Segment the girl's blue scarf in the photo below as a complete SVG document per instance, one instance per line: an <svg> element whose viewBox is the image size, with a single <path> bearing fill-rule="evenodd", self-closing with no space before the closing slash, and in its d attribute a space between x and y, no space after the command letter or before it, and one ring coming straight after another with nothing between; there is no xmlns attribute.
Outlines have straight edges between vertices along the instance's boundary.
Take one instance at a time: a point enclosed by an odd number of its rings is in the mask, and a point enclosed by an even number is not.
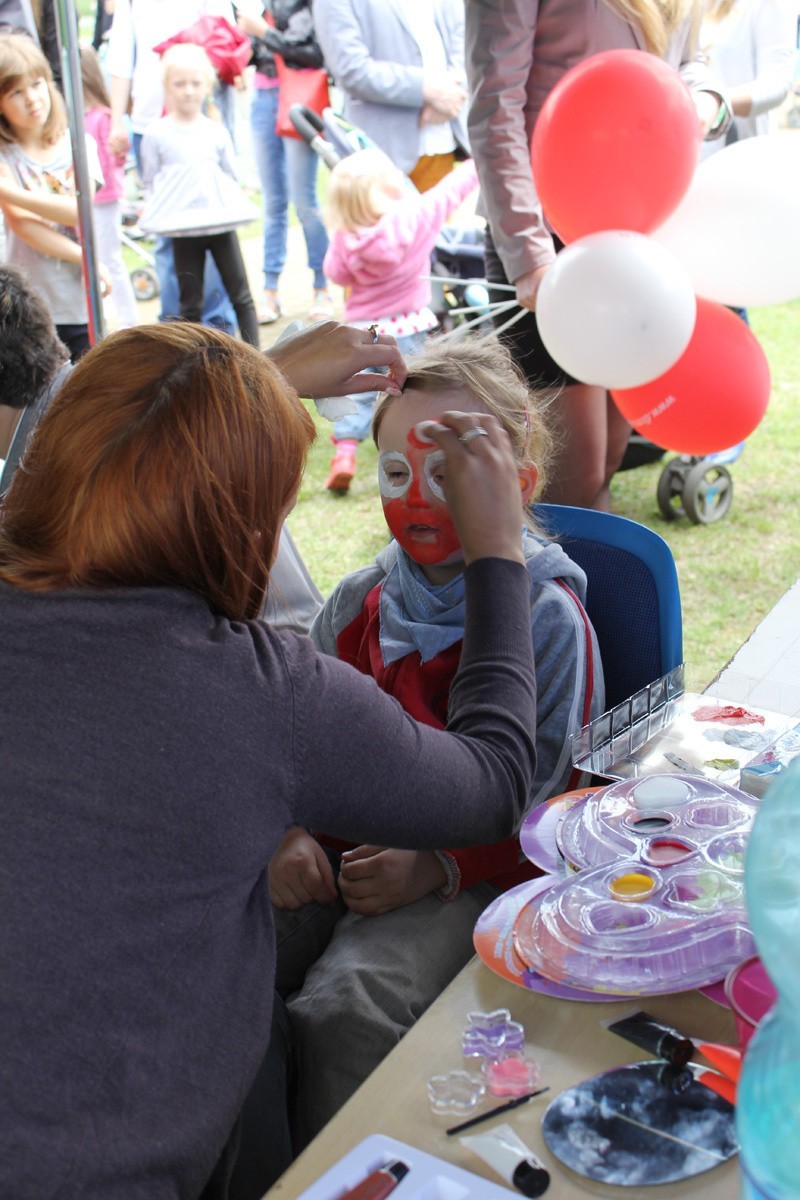
<svg viewBox="0 0 800 1200"><path fill-rule="evenodd" d="M382 585L380 603L380 645L384 666L408 654L418 650L422 662L430 661L463 637L465 616L465 592L463 572L447 583L437 586L429 582L418 565L395 542L396 558ZM528 560L538 540L525 529L522 538Z"/></svg>

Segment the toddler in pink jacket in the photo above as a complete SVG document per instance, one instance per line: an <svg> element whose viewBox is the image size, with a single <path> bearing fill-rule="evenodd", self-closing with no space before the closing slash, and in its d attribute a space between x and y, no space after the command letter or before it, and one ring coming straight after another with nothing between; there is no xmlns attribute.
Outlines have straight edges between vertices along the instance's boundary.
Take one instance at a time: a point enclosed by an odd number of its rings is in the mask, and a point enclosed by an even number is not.
<svg viewBox="0 0 800 1200"><path fill-rule="evenodd" d="M324 264L326 277L347 289L344 317L347 323L361 328L376 327L376 336L392 335L405 355L420 348L428 332L438 324L431 307L430 255L443 223L477 185L477 175L472 160L464 162L428 191L420 194L382 151L370 148L353 153L335 166L330 177L327 210L331 236ZM357 444L368 436L376 392L352 396L359 410L335 421L333 435L335 452L326 486L332 492L346 493L354 476Z"/></svg>

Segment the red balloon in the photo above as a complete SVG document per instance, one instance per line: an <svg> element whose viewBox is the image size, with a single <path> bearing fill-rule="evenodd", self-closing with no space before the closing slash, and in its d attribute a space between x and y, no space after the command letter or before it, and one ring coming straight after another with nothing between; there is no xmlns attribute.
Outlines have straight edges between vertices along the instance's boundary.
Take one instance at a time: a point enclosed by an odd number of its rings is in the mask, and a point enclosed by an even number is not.
<svg viewBox="0 0 800 1200"><path fill-rule="evenodd" d="M639 433L666 449L689 455L704 456L733 447L748 437L758 425L766 410L770 392L770 372L766 357L758 341L744 321L729 309L714 302L698 298L695 329L686 351L670 369L657 379L639 387L612 391L612 396L620 411Z"/></svg>
<svg viewBox="0 0 800 1200"><path fill-rule="evenodd" d="M690 92L676 71L654 55L638 50L611 50L590 57L567 72L549 94L536 121L531 150L533 176L545 215L565 243L600 230L615 229L648 233L662 223L676 207L689 186L698 158L702 132Z"/></svg>

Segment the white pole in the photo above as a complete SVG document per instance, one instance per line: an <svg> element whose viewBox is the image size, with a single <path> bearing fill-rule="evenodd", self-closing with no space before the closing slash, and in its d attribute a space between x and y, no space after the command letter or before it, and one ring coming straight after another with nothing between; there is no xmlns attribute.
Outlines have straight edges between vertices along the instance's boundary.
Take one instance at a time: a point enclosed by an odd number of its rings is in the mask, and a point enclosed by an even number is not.
<svg viewBox="0 0 800 1200"><path fill-rule="evenodd" d="M69 121L85 282L90 340L93 345L103 338L105 331L92 214L92 192L86 147L84 111L78 39L78 27L75 0L54 0L56 27L62 66L63 87Z"/></svg>

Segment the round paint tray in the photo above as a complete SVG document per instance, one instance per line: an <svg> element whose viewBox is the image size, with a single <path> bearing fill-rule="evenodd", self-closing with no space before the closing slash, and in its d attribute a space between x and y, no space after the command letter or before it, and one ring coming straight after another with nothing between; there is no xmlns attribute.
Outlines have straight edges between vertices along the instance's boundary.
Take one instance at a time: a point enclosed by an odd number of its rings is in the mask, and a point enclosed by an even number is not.
<svg viewBox="0 0 800 1200"><path fill-rule="evenodd" d="M738 789L698 777L678 775L652 775L631 780L618 781L601 789L565 810L554 831L560 856L577 871L622 859L644 858L651 865L670 865L688 858L724 832L737 837L729 843L729 868L742 869L744 846L759 803Z"/></svg>
<svg viewBox="0 0 800 1200"><path fill-rule="evenodd" d="M660 868L634 860L622 861L581 872L533 897L522 907L511 931L514 950L522 963L557 983L610 994L629 995L659 994L706 986L723 977L734 964L753 953L754 942L747 924L741 874L726 873L697 855L691 860Z"/></svg>

